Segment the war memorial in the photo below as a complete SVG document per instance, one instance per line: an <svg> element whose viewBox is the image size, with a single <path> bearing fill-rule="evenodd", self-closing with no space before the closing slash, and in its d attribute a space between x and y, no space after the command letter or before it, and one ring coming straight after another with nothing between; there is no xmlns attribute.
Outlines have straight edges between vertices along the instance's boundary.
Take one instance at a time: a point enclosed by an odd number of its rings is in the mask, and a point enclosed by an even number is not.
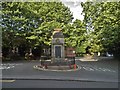
<svg viewBox="0 0 120 90"><path fill-rule="evenodd" d="M75 50L74 52L73 48L66 48L66 51L65 49L64 42L65 44L64 40L64 36L62 32L62 29L58 28L55 28L52 35L52 39L51 44L52 42L51 47L51 59L49 60L41 60L41 64L34 66L35 69L44 70L50 70L57 71L55 70L61 71L68 70L68 71L72 69L75 70L76 70L77 66L75 63Z"/></svg>

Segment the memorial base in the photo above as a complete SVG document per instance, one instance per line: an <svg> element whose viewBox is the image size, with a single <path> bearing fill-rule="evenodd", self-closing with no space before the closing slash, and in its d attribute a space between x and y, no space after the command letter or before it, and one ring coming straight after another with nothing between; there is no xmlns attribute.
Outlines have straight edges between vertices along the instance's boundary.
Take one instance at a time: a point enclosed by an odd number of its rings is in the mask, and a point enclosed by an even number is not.
<svg viewBox="0 0 120 90"><path fill-rule="evenodd" d="M79 67L75 64L76 65L72 65L66 66L68 65L62 66L63 65L57 66L50 66L44 65L46 66L38 65L34 66L34 68L39 70L46 71L75 71L79 69Z"/></svg>

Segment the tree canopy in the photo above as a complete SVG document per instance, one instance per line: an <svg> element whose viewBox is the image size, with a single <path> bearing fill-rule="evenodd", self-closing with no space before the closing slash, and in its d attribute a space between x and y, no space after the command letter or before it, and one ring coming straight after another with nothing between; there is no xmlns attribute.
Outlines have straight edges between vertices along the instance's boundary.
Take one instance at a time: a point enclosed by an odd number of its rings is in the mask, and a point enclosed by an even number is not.
<svg viewBox="0 0 120 90"><path fill-rule="evenodd" d="M62 2L2 2L2 10L1 14L2 16L1 20L2 32L2 47L7 47L11 49L11 51L13 47L17 47L24 46L32 49L38 46L44 47L45 46L50 46L51 44L51 36L54 29L55 28L62 28L62 31L65 37L65 46L71 47L75 47L76 49L76 53L86 53L86 50L89 46L91 54L92 53L99 52L111 52L118 56L120 55L120 26L120 2L89 2L81 3L82 8L83 6L84 20L82 21L77 19L73 22L72 23L73 17L73 16L69 8L65 6Z"/></svg>
<svg viewBox="0 0 120 90"><path fill-rule="evenodd" d="M61 2L24 2L5 2L3 3L2 4L2 20L3 42L3 46L9 46L13 47L14 46L18 46L21 44L25 43L29 45L30 47L33 46L33 47L41 44L42 43L46 45L50 45L51 35L52 31L57 27L61 27L61 28L65 25L71 22L73 18L71 13L69 9L70 8L65 7Z"/></svg>
<svg viewBox="0 0 120 90"><path fill-rule="evenodd" d="M86 26L88 29L90 34L88 35L92 35L91 40L92 43L94 48L97 50L95 47L98 47L100 51L108 51L114 53L115 55L119 53L120 49L120 36L119 38L120 30L120 2L86 2L81 4L83 8L83 12L85 16L84 19L85 24L86 22Z"/></svg>

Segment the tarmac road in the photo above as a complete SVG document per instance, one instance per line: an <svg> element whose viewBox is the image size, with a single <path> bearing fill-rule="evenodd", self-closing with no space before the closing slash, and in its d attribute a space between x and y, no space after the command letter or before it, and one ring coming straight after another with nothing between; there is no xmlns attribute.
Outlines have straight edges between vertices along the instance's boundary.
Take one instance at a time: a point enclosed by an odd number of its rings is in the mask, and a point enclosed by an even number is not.
<svg viewBox="0 0 120 90"><path fill-rule="evenodd" d="M3 82L3 88L11 87L12 88L16 87L20 88L20 85L25 84L22 86L28 87L51 88L54 84L54 87L79 87L80 88L85 87L85 88L94 87L92 88L96 87L100 88L105 87L111 88L116 87L117 89L118 85L118 62L117 60L113 60L108 58L104 58L98 61L84 62L80 61L80 59L76 59L76 63L79 67L80 68L76 71L68 71L64 72L52 71L40 71L33 68L34 65L36 65L40 64L40 61L24 61L8 62L2 63L0 69L2 69L2 79L7 80L15 80L15 81L10 83L1 81ZM66 84L66 85L64 84L65 82ZM45 85L47 84L48 86ZM36 83L38 84L35 84Z"/></svg>

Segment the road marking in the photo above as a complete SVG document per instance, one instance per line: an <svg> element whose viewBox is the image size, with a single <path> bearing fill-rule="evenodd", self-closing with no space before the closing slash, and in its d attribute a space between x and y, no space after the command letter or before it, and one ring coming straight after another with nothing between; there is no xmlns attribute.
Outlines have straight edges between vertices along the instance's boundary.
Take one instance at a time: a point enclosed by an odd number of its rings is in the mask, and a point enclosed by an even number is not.
<svg viewBox="0 0 120 90"><path fill-rule="evenodd" d="M90 71L94 71L95 70L90 67L83 67L83 69Z"/></svg>
<svg viewBox="0 0 120 90"><path fill-rule="evenodd" d="M94 67L84 66L80 66L80 69L83 69L87 71L97 71L110 72L115 72L113 73L117 72L115 70L111 70L107 68Z"/></svg>
<svg viewBox="0 0 120 90"><path fill-rule="evenodd" d="M0 64L0 69L3 69L1 70L5 69L9 69L14 68L19 65L24 65L22 63L18 64L11 63L13 64L8 63L6 64Z"/></svg>
<svg viewBox="0 0 120 90"><path fill-rule="evenodd" d="M0 80L0 82L4 82L5 83L6 82L11 83L15 81L16 80Z"/></svg>

